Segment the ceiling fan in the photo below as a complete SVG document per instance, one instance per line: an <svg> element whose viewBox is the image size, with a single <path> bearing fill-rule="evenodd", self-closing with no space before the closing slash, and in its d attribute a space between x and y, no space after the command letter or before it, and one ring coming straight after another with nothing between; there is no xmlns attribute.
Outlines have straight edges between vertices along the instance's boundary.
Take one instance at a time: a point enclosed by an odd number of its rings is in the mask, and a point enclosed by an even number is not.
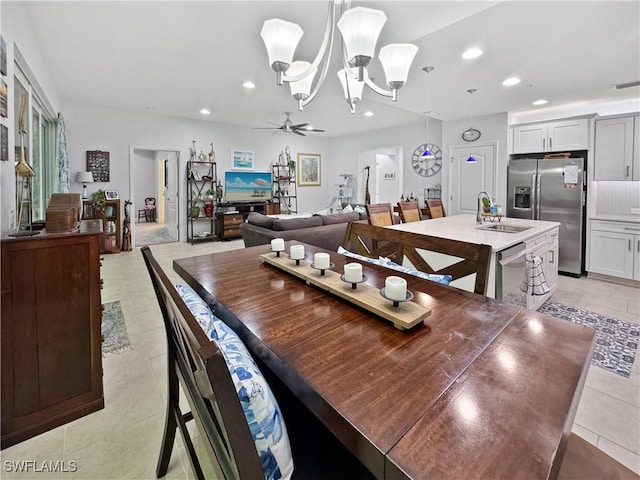
<svg viewBox="0 0 640 480"><path fill-rule="evenodd" d="M305 136L305 132L325 132L321 129L312 128L308 123L294 124L290 118L291 112L285 112L286 118L282 124L279 124L271 122L266 122L276 127L258 127L252 129L266 129L281 130L287 133L294 133L298 135Z"/></svg>

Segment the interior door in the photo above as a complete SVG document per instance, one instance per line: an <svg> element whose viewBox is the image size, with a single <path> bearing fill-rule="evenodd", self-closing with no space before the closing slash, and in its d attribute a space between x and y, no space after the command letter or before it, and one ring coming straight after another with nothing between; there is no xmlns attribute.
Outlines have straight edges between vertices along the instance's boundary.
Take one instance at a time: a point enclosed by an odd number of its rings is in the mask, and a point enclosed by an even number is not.
<svg viewBox="0 0 640 480"><path fill-rule="evenodd" d="M495 175L496 153L495 145L480 145L476 146L451 147L449 190L450 194L450 200L446 215L469 214L476 215L477 205L478 192L485 191L491 196L496 196L495 183ZM466 162L471 155L476 162Z"/></svg>
<svg viewBox="0 0 640 480"><path fill-rule="evenodd" d="M178 180L178 165L177 158L173 156L169 156L165 161L165 170L164 189L163 193L165 208L165 225L170 236L176 241L178 240Z"/></svg>

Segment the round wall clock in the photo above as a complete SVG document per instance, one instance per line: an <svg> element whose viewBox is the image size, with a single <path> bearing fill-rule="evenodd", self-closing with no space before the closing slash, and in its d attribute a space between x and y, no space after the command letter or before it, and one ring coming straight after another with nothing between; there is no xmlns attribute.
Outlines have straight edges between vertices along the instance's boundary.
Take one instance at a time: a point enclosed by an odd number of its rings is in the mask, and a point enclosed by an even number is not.
<svg viewBox="0 0 640 480"><path fill-rule="evenodd" d="M472 142L477 140L481 137L481 132L478 130L474 128L470 128L468 129L462 133L462 139L468 142Z"/></svg>
<svg viewBox="0 0 640 480"><path fill-rule="evenodd" d="M415 172L420 175L426 177L435 175L442 168L442 153L440 149L437 145L430 143L426 143L417 147L412 154L411 161L412 166ZM431 158L424 157L422 156L423 152L428 149L435 156Z"/></svg>

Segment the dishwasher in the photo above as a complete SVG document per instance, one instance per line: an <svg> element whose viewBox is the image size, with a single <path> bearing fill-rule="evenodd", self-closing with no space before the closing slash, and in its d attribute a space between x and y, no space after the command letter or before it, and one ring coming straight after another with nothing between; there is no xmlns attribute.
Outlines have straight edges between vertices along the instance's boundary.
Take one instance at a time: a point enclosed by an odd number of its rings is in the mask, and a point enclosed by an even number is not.
<svg viewBox="0 0 640 480"><path fill-rule="evenodd" d="M526 244L523 242L496 253L496 299L500 300L506 303L527 307L526 282L526 262L525 258L526 250ZM524 289L522 288L524 282Z"/></svg>

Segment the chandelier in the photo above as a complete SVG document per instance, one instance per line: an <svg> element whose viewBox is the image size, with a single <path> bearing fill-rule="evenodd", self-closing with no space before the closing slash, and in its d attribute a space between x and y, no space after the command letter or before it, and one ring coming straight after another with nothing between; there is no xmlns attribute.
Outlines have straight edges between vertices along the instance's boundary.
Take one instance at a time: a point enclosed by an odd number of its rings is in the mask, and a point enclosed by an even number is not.
<svg viewBox="0 0 640 480"><path fill-rule="evenodd" d="M350 8L351 1L330 0L323 41L313 62L293 61L294 52L304 32L299 25L276 18L265 21L260 34L266 46L270 66L277 73L277 85L281 86L285 82L289 83L291 95L298 103L298 110L312 102L326 78L333 48L334 33L336 24L342 36L342 59L343 67L337 74L342 85L345 97L351 109L351 113L355 113L356 104L361 100L365 84L377 94L397 100L397 91L405 84L411 64L419 48L412 44L390 44L380 49L378 56L382 65L389 90L379 87L368 75L367 68L374 56L377 41L387 16L380 10L362 7Z"/></svg>

